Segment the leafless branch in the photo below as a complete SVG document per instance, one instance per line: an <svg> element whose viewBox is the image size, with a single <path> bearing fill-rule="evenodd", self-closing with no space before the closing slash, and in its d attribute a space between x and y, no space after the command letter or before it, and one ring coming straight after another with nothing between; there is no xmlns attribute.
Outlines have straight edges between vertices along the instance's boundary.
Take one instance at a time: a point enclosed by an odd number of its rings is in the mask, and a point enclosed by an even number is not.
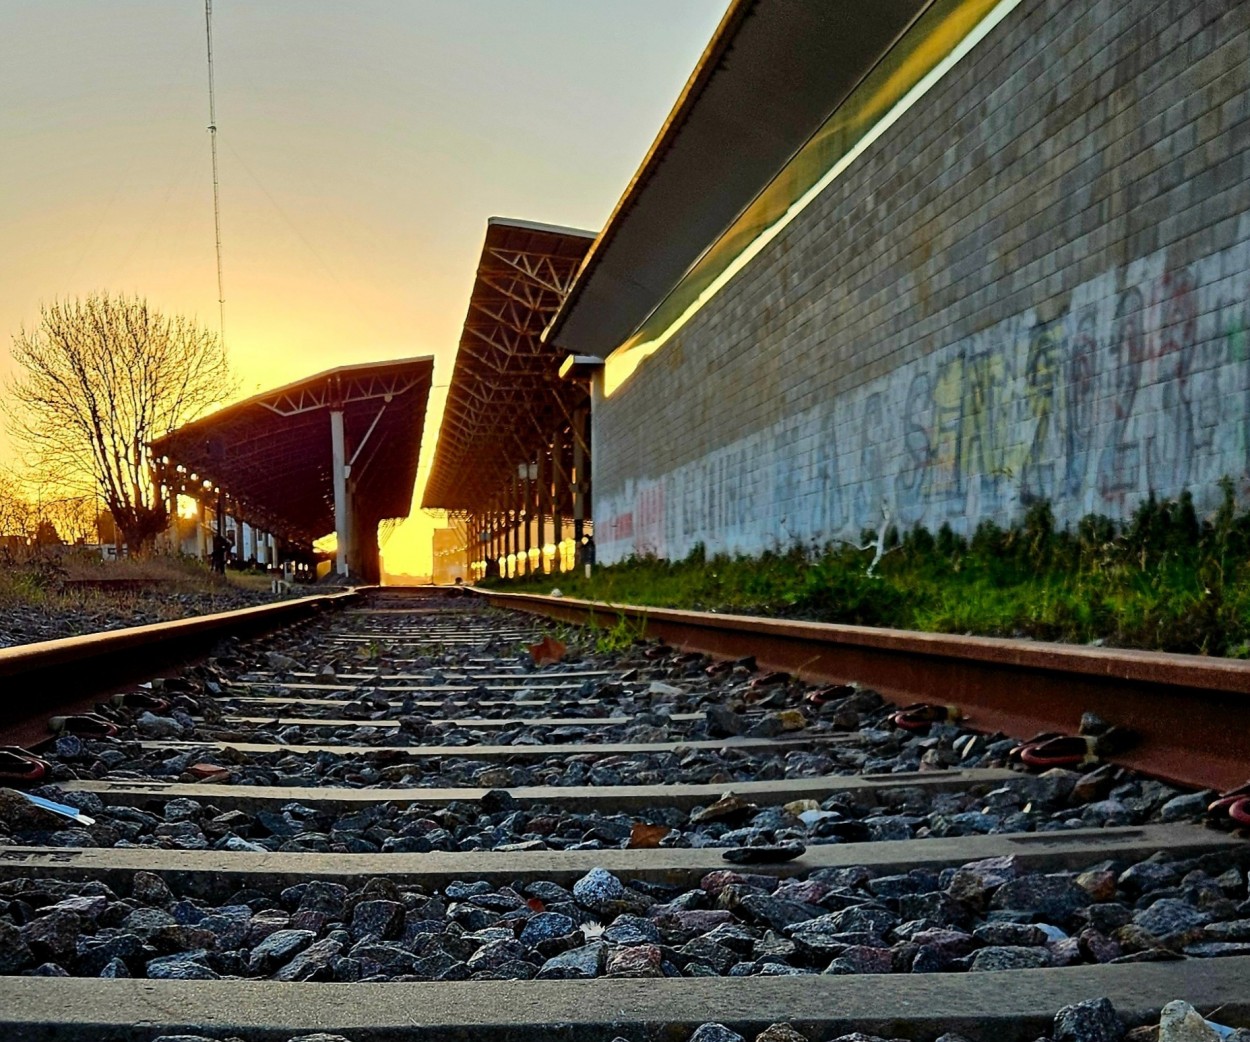
<svg viewBox="0 0 1250 1042"><path fill-rule="evenodd" d="M184 318L164 316L141 299L104 293L43 306L37 328L15 335L11 354L21 373L8 385L8 426L34 470L66 499L97 491L133 550L145 549L167 521L167 505L162 501L147 455L147 443L226 400L235 386L224 350L215 335Z"/></svg>

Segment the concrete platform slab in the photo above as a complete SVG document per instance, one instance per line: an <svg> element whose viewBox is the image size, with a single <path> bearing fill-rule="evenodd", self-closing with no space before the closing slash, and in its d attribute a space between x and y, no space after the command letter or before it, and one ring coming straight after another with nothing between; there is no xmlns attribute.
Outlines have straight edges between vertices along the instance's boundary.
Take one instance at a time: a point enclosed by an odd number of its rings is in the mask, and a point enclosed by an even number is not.
<svg viewBox="0 0 1250 1042"><path fill-rule="evenodd" d="M930 792L981 788L987 791L1009 782L1026 780L1020 773L1000 769L878 775L834 776L788 780L710 784L518 787L507 790L520 804L568 806L589 812L642 811L657 807L675 807L685 810L708 804L731 791L763 805L777 805L800 799L823 799L835 793L875 791L914 786ZM79 781L60 784L64 790L97 792L107 803L128 804L191 798L225 809L270 809L292 801L320 809L347 808L382 802L438 804L478 800L489 790L482 788L393 788L273 787L145 781Z"/></svg>
<svg viewBox="0 0 1250 1042"><path fill-rule="evenodd" d="M222 899L244 886L284 886L314 878L338 881L355 888L374 876L386 876L396 881L438 887L456 879L496 881L547 879L568 885L596 866L629 878L693 885L709 871L734 867L715 849L682 849L369 854L263 853L137 848L0 847L0 879L32 874L78 880L96 879L126 894L134 871L155 872L187 896ZM1139 860L1163 849L1176 859L1223 851L1248 853L1247 842L1193 825L1078 830L1058 832L812 846L798 860L748 869L780 877L804 875L819 868L865 866L882 873L903 872L916 867L939 868L996 856L1015 855L1024 864L1040 870L1081 869L1108 858Z"/></svg>
<svg viewBox="0 0 1250 1042"><path fill-rule="evenodd" d="M507 982L288 984L248 980L194 981L109 980L70 978L0 978L0 1022L7 1037L30 1042L145 1042L163 1033L241 1035L251 1042L285 1042L294 1035L314 1031L342 1033L353 1042L600 1042L619 1034L637 1042L676 1042L704 1021L720 1022L750 1038L773 1022L789 1021L811 1038L826 1038L856 1030L891 1037L930 1039L944 1031L960 1032L976 1042L1026 1042L1048 1032L1057 1009L1078 1001L1106 996L1129 1025L1155 1020L1163 1003L1181 997L1203 1011L1218 1009L1221 1023L1250 1025L1250 956L1227 959L960 974Z"/></svg>
<svg viewBox="0 0 1250 1042"><path fill-rule="evenodd" d="M443 758L505 759L513 757L528 758L629 755L649 753L679 753L696 750L738 750L756 752L848 743L857 740L856 734L841 735L819 735L781 739L747 738L740 737L682 742L535 745L395 746L312 744L287 745L228 741L145 741L136 743L144 748L160 749L211 748L230 748L240 752L261 754L278 753L305 755L327 752L348 756L359 756L371 753L401 754L414 757Z"/></svg>
<svg viewBox="0 0 1250 1042"><path fill-rule="evenodd" d="M515 727L616 726L629 724L634 718L629 716L602 717L456 718L435 721L469 729L505 729ZM227 714L222 717L223 721L230 724L294 726L320 728L373 728L394 730L400 728L400 721L394 718L368 719L339 719L297 716L254 716ZM669 719L675 722L691 722L705 719L705 714L699 713L671 714ZM193 719L203 722L202 716ZM341 707L342 703L331 703Z"/></svg>

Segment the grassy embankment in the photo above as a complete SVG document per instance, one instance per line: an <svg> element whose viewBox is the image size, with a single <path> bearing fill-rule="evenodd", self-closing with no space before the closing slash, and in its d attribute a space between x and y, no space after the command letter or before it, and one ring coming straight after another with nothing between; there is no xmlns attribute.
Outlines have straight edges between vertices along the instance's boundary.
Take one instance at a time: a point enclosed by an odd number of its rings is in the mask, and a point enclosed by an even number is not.
<svg viewBox="0 0 1250 1042"><path fill-rule="evenodd" d="M224 578L213 574L205 563L186 558L160 556L105 562L93 553L83 553L70 548L52 548L15 558L11 553L0 556L0 613L18 608L55 614L78 613L88 616L113 613L124 616L141 610L159 618L172 618L238 606L240 594L254 596L270 589L267 576L230 571ZM139 580L140 587L109 589L106 584L114 580ZM103 588L77 584L83 580L101 582Z"/></svg>
<svg viewBox="0 0 1250 1042"><path fill-rule="evenodd" d="M1178 502L1148 500L1126 523L1090 514L1073 529L1057 529L1048 503L1035 504L1020 523L1006 530L986 521L966 540L945 526L935 535L924 529L886 533L889 550L871 576L866 572L875 552L837 543L815 553L800 547L755 558L704 555L699 549L680 562L639 559L596 569L590 581L577 574L491 581L497 588L546 592L557 584L565 595L619 603L747 613L937 632L1019 637L1250 658L1250 513L1236 511L1231 483L1226 483L1224 504L1209 518L1199 519L1187 494Z"/></svg>

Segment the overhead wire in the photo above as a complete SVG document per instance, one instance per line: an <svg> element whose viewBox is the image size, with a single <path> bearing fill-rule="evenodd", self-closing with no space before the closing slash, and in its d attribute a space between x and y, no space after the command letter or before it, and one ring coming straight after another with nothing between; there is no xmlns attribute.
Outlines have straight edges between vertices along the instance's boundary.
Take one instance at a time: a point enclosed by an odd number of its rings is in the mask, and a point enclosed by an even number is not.
<svg viewBox="0 0 1250 1042"><path fill-rule="evenodd" d="M215 110L215 85L213 51L212 12L212 0L205 0L208 82L210 117L209 126L212 168L213 203L219 312L219 328L222 345L225 346L224 315L224 292L220 211L220 201L216 119Z"/></svg>

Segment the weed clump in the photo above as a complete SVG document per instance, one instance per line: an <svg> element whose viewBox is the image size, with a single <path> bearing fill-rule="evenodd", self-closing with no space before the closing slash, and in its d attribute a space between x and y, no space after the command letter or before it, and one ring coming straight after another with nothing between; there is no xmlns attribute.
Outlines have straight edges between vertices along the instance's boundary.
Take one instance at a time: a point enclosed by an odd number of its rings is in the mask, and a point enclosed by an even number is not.
<svg viewBox="0 0 1250 1042"><path fill-rule="evenodd" d="M575 572L561 576L561 586L568 595L616 603L735 612L927 631L1015 637L1250 658L1250 512L1238 512L1233 482L1224 480L1222 502L1208 518L1200 518L1188 492L1173 501L1149 496L1124 522L1091 513L1072 526L1058 527L1050 503L1035 500L1018 522L1006 528L986 519L966 538L944 524L934 533L922 527L885 533L884 552L870 575L877 533L865 531L861 546L839 542L811 548L800 544L754 556L711 554L700 543L680 562L647 557L595 569L590 580ZM502 588L540 588L550 580L539 578L494 581ZM611 643L633 639L621 626Z"/></svg>

